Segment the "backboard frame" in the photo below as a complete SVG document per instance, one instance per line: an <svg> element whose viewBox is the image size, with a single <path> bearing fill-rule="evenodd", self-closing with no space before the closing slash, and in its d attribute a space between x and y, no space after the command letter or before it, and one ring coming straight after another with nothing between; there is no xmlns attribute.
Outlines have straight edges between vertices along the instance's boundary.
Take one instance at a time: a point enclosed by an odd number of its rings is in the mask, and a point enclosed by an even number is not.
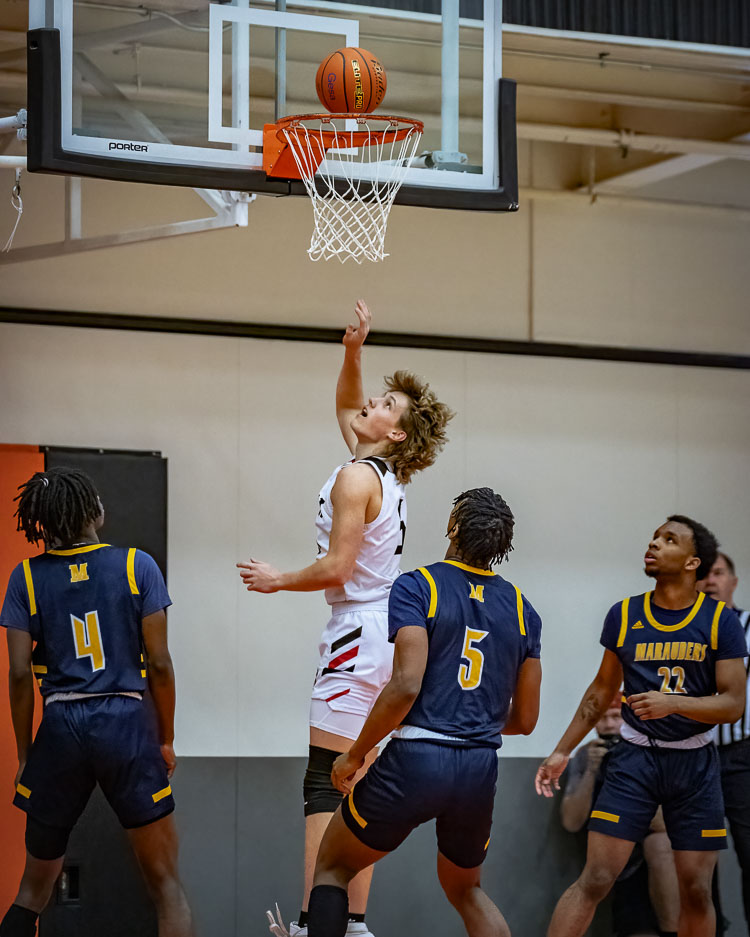
<svg viewBox="0 0 750 937"><path fill-rule="evenodd" d="M78 152L66 145L62 57L71 53L62 47L60 30L45 27L30 30L27 39L28 85L28 171L92 177L142 183L254 192L274 196L305 195L305 188L300 182L267 178L262 169L188 164L167 161L137 161L89 152ZM452 188L447 173L426 170L416 171L439 181L439 185L404 184L396 200L397 204L431 207L491 211L512 211L518 208L518 187L515 118L515 82L500 77L497 88L488 90L486 100L497 109L497 139L489 141L496 149L496 188ZM148 147L159 148L159 143L125 143L116 143L118 148L138 151ZM236 7L222 6L221 19L234 18ZM111 147L112 141L102 139L101 147ZM233 128L228 128L230 137L234 134Z"/></svg>

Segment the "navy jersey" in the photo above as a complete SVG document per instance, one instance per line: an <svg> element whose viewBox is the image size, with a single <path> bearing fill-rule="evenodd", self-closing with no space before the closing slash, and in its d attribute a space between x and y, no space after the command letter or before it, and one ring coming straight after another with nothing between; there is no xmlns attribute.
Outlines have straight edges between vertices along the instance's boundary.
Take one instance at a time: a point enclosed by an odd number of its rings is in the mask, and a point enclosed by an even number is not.
<svg viewBox="0 0 750 937"><path fill-rule="evenodd" d="M34 642L33 669L44 696L60 692L93 693L143 692L146 685L146 672L143 655L141 625L143 618L172 604L161 573L151 556L135 548L119 548L104 544L94 544L72 549L52 550L18 564L11 574L0 618L0 625L29 632Z"/></svg>
<svg viewBox="0 0 750 937"><path fill-rule="evenodd" d="M618 656L623 667L625 696L655 690L666 693L677 693L697 697L716 694L715 661L748 656L743 629L734 610L700 592L695 603L690 609L671 610L652 605L652 592L626 599L612 607L606 616L600 643ZM667 741L677 741L708 731L712 726L675 713L655 720L640 720L628 705L621 708L623 719L633 728L645 735Z"/></svg>
<svg viewBox="0 0 750 937"><path fill-rule="evenodd" d="M429 643L428 658L420 692L403 723L459 739L466 745L487 745L497 748L502 744L501 731L507 719L520 668L526 657L540 657L541 619L516 587L491 571L476 569L453 560L447 560L402 575L394 582L389 599L389 640L394 642L400 627L417 626L427 629Z"/></svg>

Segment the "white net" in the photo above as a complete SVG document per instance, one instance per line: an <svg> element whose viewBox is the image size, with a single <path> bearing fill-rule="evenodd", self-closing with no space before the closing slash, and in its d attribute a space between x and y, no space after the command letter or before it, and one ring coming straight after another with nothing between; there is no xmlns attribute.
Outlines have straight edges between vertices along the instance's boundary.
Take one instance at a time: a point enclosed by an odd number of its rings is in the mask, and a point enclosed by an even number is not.
<svg viewBox="0 0 750 937"><path fill-rule="evenodd" d="M312 260L338 258L342 263L351 258L360 264L363 260L379 261L388 256L384 249L387 224L392 205L421 140L421 123L397 118L374 118L371 114L356 117L357 130L338 128L332 118L308 119L309 126L296 119L281 130L289 146L313 206L314 227L308 254Z"/></svg>

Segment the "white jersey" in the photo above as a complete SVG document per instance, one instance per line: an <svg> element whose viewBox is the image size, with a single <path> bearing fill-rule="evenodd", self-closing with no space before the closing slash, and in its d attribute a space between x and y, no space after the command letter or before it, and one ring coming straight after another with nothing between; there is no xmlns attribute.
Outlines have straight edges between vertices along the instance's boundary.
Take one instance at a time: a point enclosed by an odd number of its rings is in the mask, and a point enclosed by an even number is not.
<svg viewBox="0 0 750 937"><path fill-rule="evenodd" d="M328 553L333 511L331 492L339 472L356 461L371 465L380 480L382 488L382 504L378 516L370 523L364 525L364 535L351 578L343 586L325 589L326 601L331 605L347 602L375 604L386 603L392 584L399 574L399 567L406 531L406 500L404 486L397 481L392 466L382 458L371 456L363 459L350 461L336 468L320 492L318 514L316 519L318 559Z"/></svg>

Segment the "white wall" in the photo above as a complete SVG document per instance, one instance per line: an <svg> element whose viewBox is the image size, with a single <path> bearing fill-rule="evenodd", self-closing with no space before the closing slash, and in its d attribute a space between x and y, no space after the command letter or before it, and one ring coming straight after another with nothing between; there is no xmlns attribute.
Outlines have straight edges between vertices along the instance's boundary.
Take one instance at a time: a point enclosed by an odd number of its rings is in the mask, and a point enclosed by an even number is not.
<svg viewBox="0 0 750 937"><path fill-rule="evenodd" d="M170 617L171 643L178 673L178 748L185 755L302 755L306 746L306 708L326 606L319 594L250 595L242 590L234 562L251 554L289 568L304 565L314 556L314 519L318 490L335 464L347 457L333 414L333 391L341 354L337 346L0 324L0 442L161 450L169 460L169 586L175 605ZM640 562L651 531L671 512L687 512L711 526L737 562L742 579L739 601L750 602L750 545L748 541L750 425L745 412L750 380L748 372L376 348L366 355L367 386L377 390L382 375L404 365L428 377L442 398L457 410L449 444L437 464L412 483L404 567L431 561L443 555L445 522L453 496L466 487L489 484L505 495L517 517L516 549L503 573L518 584L543 615L543 716L533 737L507 741L508 753L541 756L553 745L597 665L599 628L607 608L625 595L647 589Z"/></svg>

